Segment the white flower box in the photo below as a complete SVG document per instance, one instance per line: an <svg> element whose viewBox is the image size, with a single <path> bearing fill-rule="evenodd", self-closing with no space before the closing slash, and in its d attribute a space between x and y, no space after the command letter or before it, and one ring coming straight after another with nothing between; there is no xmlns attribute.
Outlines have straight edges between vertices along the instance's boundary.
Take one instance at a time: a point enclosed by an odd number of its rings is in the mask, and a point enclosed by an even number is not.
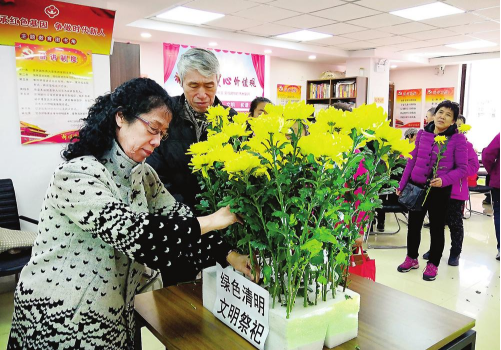
<svg viewBox="0 0 501 350"><path fill-rule="evenodd" d="M296 304L291 313L290 318L286 320L286 308L281 306L277 300L273 309L270 305L269 316L270 331L265 344L265 349L270 350L321 350L324 345L330 349L356 337L358 332L358 314L360 306L360 295L348 289L343 294L341 286L336 293L336 298L332 300L332 293L329 291L325 302L318 299L317 305L304 308L302 295L297 297ZM203 306L212 312L216 297L216 267L211 267L203 271ZM310 300L314 300L314 294L310 292Z"/></svg>

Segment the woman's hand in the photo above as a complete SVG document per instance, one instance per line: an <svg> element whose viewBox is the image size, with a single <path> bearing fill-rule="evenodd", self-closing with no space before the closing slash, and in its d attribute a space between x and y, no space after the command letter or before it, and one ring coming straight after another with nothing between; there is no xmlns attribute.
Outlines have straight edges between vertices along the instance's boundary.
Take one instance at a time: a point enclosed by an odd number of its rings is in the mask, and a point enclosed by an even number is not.
<svg viewBox="0 0 501 350"><path fill-rule="evenodd" d="M200 224L201 230L202 235L206 233L211 231L223 229L227 227L236 222L242 223L241 219L235 214L230 212L230 206L225 207L220 209L214 213L206 216L198 217L197 218Z"/></svg>
<svg viewBox="0 0 501 350"><path fill-rule="evenodd" d="M396 190L396 195L399 196L401 195L401 191L397 189Z"/></svg>
<svg viewBox="0 0 501 350"><path fill-rule="evenodd" d="M436 178L430 181L430 186L433 187L442 187L442 179L440 178Z"/></svg>
<svg viewBox="0 0 501 350"><path fill-rule="evenodd" d="M255 267L254 276L252 273L252 269L250 257L247 255L242 255L234 251L232 251L228 254L227 259L228 263L236 270L241 272L253 280L255 283L259 282L260 274L260 268L257 263Z"/></svg>

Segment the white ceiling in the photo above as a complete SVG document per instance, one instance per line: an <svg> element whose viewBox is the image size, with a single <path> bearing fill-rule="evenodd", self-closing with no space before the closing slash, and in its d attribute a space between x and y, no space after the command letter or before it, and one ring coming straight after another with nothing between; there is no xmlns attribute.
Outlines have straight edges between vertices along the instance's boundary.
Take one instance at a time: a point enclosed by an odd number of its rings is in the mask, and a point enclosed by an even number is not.
<svg viewBox="0 0 501 350"><path fill-rule="evenodd" d="M209 41L217 41L218 48L240 50L256 53L263 53L264 49L272 49L272 55L285 58L308 61L307 56L315 53L319 62L342 64L352 55L360 56L359 49L376 58L384 52L386 58L409 62L413 65L428 63L428 58L497 52L499 58L500 28L500 0L440 0L445 3L463 9L466 13L415 22L388 13L392 11L430 3L438 0L248 0L117 0L113 1L93 0L62 0L62 1L117 10L114 32L114 39L120 41L144 41L186 43L207 47ZM201 10L224 13L225 17L202 25L194 26L168 22L156 19L155 15L180 5ZM272 37L292 32L304 29L335 35L330 38L306 42L279 40ZM497 46L472 50L457 50L443 45L471 41L479 39L495 42ZM139 34L146 31L152 34L151 39L142 39Z"/></svg>

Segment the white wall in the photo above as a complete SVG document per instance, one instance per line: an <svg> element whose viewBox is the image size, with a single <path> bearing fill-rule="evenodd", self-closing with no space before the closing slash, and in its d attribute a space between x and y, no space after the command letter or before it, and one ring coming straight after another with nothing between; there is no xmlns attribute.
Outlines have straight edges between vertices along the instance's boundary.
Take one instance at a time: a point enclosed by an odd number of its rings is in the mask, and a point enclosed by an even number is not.
<svg viewBox="0 0 501 350"><path fill-rule="evenodd" d="M393 70L390 71L390 81L395 82L395 91L405 89L423 89L422 104L421 113L422 111L422 122L424 119L426 114L425 101L425 88L437 88L454 87L454 101L459 102L461 77L461 65L450 65L445 67L445 71L444 75L435 75L435 67L414 68Z"/></svg>
<svg viewBox="0 0 501 350"><path fill-rule="evenodd" d="M293 61L271 56L265 56L265 96L275 103L277 96L276 88L278 84L301 85L301 96L303 100L306 98L306 80L318 79L323 72L329 70L333 71L338 70L344 71L344 67L340 66L311 62ZM140 71L142 76L147 76L154 80L162 86L164 85L163 76L163 43L144 43L140 42Z"/></svg>
<svg viewBox="0 0 501 350"><path fill-rule="evenodd" d="M368 78L367 100L367 104L373 104L376 98L378 100L383 99L383 103L377 103L377 105L383 108L386 113L388 110L389 86L389 73L388 69L389 64L386 64L385 69L380 72L376 72L376 65L380 60L377 58L352 58L354 59L349 59L346 65L346 76L350 77L361 76L361 68L363 68L363 76Z"/></svg>
<svg viewBox="0 0 501 350"><path fill-rule="evenodd" d="M0 46L0 76L2 80L0 87L0 105L2 109L0 120L0 148L2 152L0 167L0 178L11 178L15 188L19 214L33 218L38 219L43 199L51 177L57 165L63 161L60 155L61 151L66 144L56 144L22 145L20 135L20 121L18 113L18 105L15 54L14 47ZM94 93L96 97L110 90L110 81L109 56L93 55ZM33 225L21 222L22 226L26 229L33 229Z"/></svg>

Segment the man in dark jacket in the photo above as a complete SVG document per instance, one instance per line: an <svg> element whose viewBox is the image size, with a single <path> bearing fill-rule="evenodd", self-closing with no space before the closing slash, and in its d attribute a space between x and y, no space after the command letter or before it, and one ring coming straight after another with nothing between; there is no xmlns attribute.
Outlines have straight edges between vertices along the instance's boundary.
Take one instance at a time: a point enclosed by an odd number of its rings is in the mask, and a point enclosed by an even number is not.
<svg viewBox="0 0 501 350"><path fill-rule="evenodd" d="M191 159L186 153L189 147L194 143L207 139L207 123L205 114L210 106L221 105L220 101L216 96L218 84L221 77L219 63L215 55L210 51L198 48L192 48L181 56L177 65L181 84L184 93L180 96L174 97L177 108L177 112L169 127L169 137L158 146L152 155L146 161L155 169L164 185L177 201L183 203L191 208L194 213L200 214L194 206L200 201L196 197L201 191L197 178L188 165ZM189 270L190 264L178 260L178 268L171 268L167 271L162 271L163 286L194 279L198 271ZM224 243L215 248L228 252L232 249ZM229 116L237 114L232 108Z"/></svg>

